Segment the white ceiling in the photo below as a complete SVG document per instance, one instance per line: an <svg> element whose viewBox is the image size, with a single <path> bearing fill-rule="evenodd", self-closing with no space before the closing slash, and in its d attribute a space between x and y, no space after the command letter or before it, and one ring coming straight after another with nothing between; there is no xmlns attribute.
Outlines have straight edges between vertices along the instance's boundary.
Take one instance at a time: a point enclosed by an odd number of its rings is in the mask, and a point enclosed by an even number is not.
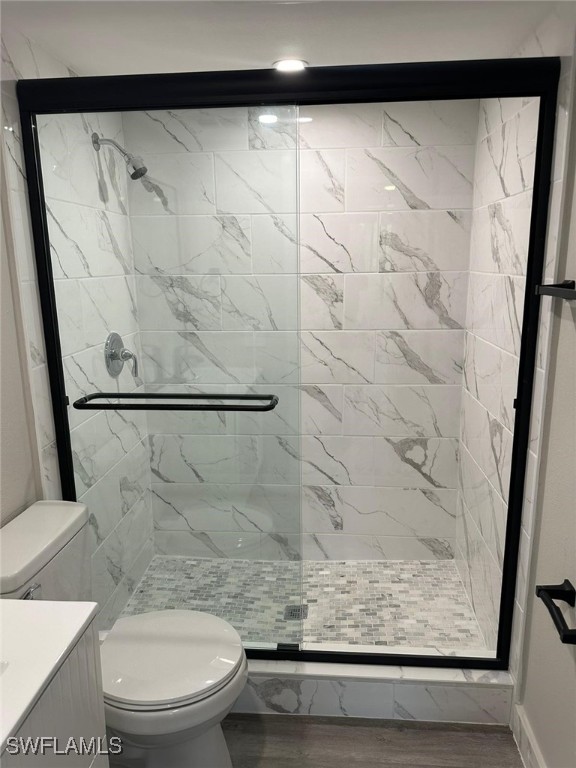
<svg viewBox="0 0 576 768"><path fill-rule="evenodd" d="M208 2L160 0L86 1L20 0L16 2L2 2L2 28L17 29L36 41L83 76L138 73L267 68L278 58L291 57L303 58L313 65L328 65L506 57L518 46L551 9L550 2L439 2L386 1L360 2L333 2L329 1L281 2L266 0L259 2Z"/></svg>

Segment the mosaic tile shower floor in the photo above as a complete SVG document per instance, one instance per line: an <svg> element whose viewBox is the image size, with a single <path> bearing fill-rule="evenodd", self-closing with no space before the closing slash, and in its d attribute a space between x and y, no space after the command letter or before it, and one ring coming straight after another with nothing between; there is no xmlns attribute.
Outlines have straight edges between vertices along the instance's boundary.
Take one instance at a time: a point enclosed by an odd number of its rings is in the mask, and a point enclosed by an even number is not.
<svg viewBox="0 0 576 768"><path fill-rule="evenodd" d="M284 619L286 607L304 603L308 608L308 616L303 622L303 642L453 649L484 648L484 641L454 562L448 560L422 561L257 561L155 556L123 612L123 616L155 610L184 608L209 612L230 621L247 643L298 642L301 638L301 621Z"/></svg>

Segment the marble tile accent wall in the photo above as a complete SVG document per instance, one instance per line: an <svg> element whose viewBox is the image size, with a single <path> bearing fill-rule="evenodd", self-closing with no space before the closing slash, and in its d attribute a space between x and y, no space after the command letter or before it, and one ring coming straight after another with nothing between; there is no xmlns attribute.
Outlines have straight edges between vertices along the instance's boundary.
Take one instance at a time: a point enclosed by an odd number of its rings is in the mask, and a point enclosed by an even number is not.
<svg viewBox="0 0 576 768"><path fill-rule="evenodd" d="M481 101L475 164L469 284L466 311L464 372L460 427L460 450L456 544L457 562L489 648L495 648L497 633L514 423L513 401L516 395L530 224L533 174L538 120L538 99L490 99Z"/></svg>
<svg viewBox="0 0 576 768"><path fill-rule="evenodd" d="M300 108L299 145L301 149L300 185L302 210L300 234L301 303L302 514L306 559L432 559L453 557L455 539L457 462L473 183L473 173L478 113L478 101L443 101L424 103L336 105Z"/></svg>
<svg viewBox="0 0 576 768"><path fill-rule="evenodd" d="M129 178L121 157L105 146L98 154L91 144L92 132L125 144L120 114L42 116L37 120L65 383L70 404L83 395L99 391L133 391L142 385L127 364L116 380L106 372L103 346L110 331L120 333L126 346L142 358L137 300L137 287L128 214L127 190ZM69 420L77 497L88 504L92 550L92 596L103 609L101 624L111 623L117 615L111 608L133 580L134 567L142 573L152 552L150 545L153 533L147 427L145 413L114 411L79 411L69 406Z"/></svg>
<svg viewBox="0 0 576 768"><path fill-rule="evenodd" d="M385 557L390 559L453 557L455 532L458 420L463 358L474 155L478 115L477 101L349 105L288 108L161 111L123 114L124 137L131 150L145 157L149 175L128 187L145 386L211 392L277 392L281 402L275 412L258 416L188 415L151 423L151 457L157 542L191 556L242 551L263 558L279 549L267 537L280 534L286 556L294 556L293 539L299 515L298 486L302 475L303 546L309 559ZM276 122L261 122L262 113L274 114Z"/></svg>

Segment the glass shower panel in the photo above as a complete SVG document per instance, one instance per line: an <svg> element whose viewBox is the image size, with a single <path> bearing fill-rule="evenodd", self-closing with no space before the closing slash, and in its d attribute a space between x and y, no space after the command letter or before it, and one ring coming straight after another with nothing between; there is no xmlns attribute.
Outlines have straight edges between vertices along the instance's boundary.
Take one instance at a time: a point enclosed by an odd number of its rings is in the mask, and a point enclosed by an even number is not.
<svg viewBox="0 0 576 768"><path fill-rule="evenodd" d="M103 606L102 623L110 625L120 613L182 607L207 611L231 621L249 646L268 647L301 641L300 467L298 305L297 109L243 108L43 116L39 120L39 134L66 390L70 401L99 392L126 394L148 393L155 397L140 404L178 402L157 398L163 394L212 395L211 404L239 405L242 410L69 410L77 496L89 505L93 548L94 597ZM104 361L105 342L114 331L130 353L117 378L111 378ZM275 395L278 401L273 409L245 411L245 400L219 400L224 395ZM119 405L136 400L119 398Z"/></svg>
<svg viewBox="0 0 576 768"><path fill-rule="evenodd" d="M516 393L538 115L538 99L493 99L305 106L300 108L302 421L304 593L310 612L304 624L304 649L493 656L496 647L513 430L513 403Z"/></svg>

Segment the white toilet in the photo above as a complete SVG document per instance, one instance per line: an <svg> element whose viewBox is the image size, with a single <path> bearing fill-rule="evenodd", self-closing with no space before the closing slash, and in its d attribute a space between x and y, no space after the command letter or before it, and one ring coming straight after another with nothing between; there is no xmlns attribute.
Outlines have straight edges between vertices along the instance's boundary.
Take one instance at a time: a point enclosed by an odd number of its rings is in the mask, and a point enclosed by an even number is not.
<svg viewBox="0 0 576 768"><path fill-rule="evenodd" d="M111 765L153 768L231 768L231 762L220 724L242 691L247 679L247 664L240 637L234 628L223 620L209 614L183 610L166 610L119 619L101 646L106 723L112 733L121 737L125 748L122 758Z"/></svg>
<svg viewBox="0 0 576 768"><path fill-rule="evenodd" d="M242 691L247 679L247 662L239 634L227 622L209 614L184 610L167 610L136 615L118 620L101 645L102 670L106 724L112 734L122 737L124 750L121 756L111 757L111 768L231 768L232 764L220 725ZM86 531L88 516L86 505L70 502L37 502L0 530L0 597L64 600L89 600L89 581L85 580L88 558Z"/></svg>

